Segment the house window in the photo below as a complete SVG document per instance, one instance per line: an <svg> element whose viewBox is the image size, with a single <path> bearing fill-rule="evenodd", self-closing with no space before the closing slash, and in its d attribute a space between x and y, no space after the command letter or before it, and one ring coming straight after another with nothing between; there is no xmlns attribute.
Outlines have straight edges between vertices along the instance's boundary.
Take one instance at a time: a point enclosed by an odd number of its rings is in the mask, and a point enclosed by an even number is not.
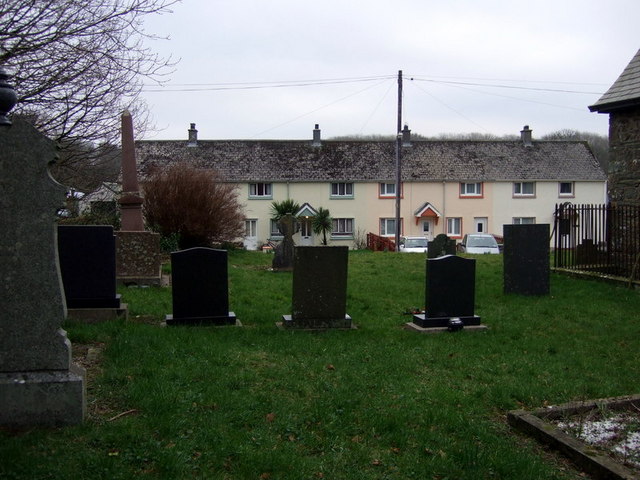
<svg viewBox="0 0 640 480"><path fill-rule="evenodd" d="M257 220L255 219L247 219L249 220L245 220L245 237L256 237L257 235Z"/></svg>
<svg viewBox="0 0 640 480"><path fill-rule="evenodd" d="M396 230L396 218L380 218L380 236L395 236ZM402 218L400 227L402 231Z"/></svg>
<svg viewBox="0 0 640 480"><path fill-rule="evenodd" d="M462 218L458 217L451 217L447 219L447 236L458 238L462 237Z"/></svg>
<svg viewBox="0 0 640 480"><path fill-rule="evenodd" d="M514 217L513 220L513 224L517 225L528 224L536 224L535 217Z"/></svg>
<svg viewBox="0 0 640 480"><path fill-rule="evenodd" d="M482 197L482 182L472 183L466 183L460 182L460 197Z"/></svg>
<svg viewBox="0 0 640 480"><path fill-rule="evenodd" d="M272 183L250 183L249 186L249 197L252 198L268 198L268 199L272 198Z"/></svg>
<svg viewBox="0 0 640 480"><path fill-rule="evenodd" d="M562 197L573 197L574 195L574 183L572 182L559 182L559 196Z"/></svg>
<svg viewBox="0 0 640 480"><path fill-rule="evenodd" d="M279 237L283 237L282 233L280 232L278 228L277 221L276 221L272 219L270 222L270 237L275 238Z"/></svg>
<svg viewBox="0 0 640 480"><path fill-rule="evenodd" d="M396 183L379 183L379 198L396 198ZM402 185L400 191L402 196Z"/></svg>
<svg viewBox="0 0 640 480"><path fill-rule="evenodd" d="M514 196L519 197L529 196L530 197L535 195L535 182L514 182Z"/></svg>
<svg viewBox="0 0 640 480"><path fill-rule="evenodd" d="M353 183L331 183L331 197L353 197Z"/></svg>
<svg viewBox="0 0 640 480"><path fill-rule="evenodd" d="M331 236L336 237L353 236L353 218L334 218L332 221L332 229Z"/></svg>

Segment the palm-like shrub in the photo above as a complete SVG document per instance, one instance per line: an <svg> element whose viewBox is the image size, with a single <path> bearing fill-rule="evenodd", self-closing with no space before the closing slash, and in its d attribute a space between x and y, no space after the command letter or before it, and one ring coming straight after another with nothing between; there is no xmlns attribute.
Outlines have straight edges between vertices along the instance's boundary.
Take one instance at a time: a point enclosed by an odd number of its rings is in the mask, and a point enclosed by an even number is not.
<svg viewBox="0 0 640 480"><path fill-rule="evenodd" d="M332 218L329 210L319 206L316 216L313 217L312 222L312 228L315 234L322 234L323 238L322 243L323 245L327 245L327 233L330 233L332 230Z"/></svg>

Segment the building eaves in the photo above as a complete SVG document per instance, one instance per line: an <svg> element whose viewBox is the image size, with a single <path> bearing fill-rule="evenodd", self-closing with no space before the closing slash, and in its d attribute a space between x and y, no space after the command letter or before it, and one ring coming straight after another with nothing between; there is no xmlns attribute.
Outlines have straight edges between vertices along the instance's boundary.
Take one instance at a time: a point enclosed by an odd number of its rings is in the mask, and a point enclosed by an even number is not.
<svg viewBox="0 0 640 480"><path fill-rule="evenodd" d="M609 113L621 109L633 107L640 105L640 49L638 51L617 79L595 104L588 107L591 112L595 111L601 113Z"/></svg>

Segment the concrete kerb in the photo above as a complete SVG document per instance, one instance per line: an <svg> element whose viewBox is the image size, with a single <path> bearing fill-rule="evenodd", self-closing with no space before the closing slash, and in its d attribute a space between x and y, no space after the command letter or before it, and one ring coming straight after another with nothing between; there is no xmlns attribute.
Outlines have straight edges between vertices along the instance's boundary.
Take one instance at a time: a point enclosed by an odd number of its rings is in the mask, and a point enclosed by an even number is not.
<svg viewBox="0 0 640 480"><path fill-rule="evenodd" d="M603 453L598 452L591 446L560 430L550 421L580 414L584 414L597 409L622 410L640 403L640 395L634 395L568 403L530 411L514 410L507 413L507 421L513 427L543 443L558 450L582 469L595 478L622 480L640 480L640 475Z"/></svg>

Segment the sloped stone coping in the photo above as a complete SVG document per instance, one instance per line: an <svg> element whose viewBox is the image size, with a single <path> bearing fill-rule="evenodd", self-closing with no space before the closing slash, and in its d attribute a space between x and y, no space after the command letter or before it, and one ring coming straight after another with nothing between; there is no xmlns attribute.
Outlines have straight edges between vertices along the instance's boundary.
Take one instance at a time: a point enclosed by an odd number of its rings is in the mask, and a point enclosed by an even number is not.
<svg viewBox="0 0 640 480"><path fill-rule="evenodd" d="M573 402L551 407L537 409L532 411L514 410L507 413L507 421L513 427L556 449L569 458L577 465L595 478L622 480L640 480L640 475L605 454L598 451L593 447L562 431L551 422L555 420L582 414L598 409L606 409L612 411L623 410L635 404L640 404L640 394L628 396L616 397L587 401Z"/></svg>

